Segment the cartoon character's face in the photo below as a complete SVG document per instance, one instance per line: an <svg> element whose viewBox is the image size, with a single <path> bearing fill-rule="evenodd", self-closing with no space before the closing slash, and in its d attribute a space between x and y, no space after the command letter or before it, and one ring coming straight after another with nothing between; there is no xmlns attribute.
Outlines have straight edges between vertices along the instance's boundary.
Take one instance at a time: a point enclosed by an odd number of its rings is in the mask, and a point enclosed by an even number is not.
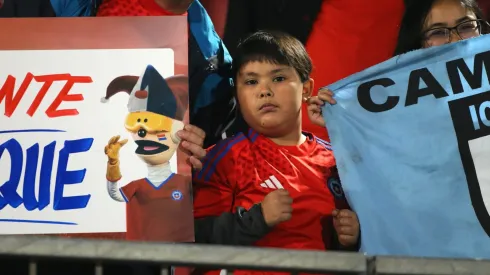
<svg viewBox="0 0 490 275"><path fill-rule="evenodd" d="M144 162L150 165L157 165L166 163L171 159L179 145L180 139L176 136L176 132L183 128L183 122L150 112L133 112L128 115L126 119L125 127L131 134L133 139L138 146L135 152Z"/></svg>

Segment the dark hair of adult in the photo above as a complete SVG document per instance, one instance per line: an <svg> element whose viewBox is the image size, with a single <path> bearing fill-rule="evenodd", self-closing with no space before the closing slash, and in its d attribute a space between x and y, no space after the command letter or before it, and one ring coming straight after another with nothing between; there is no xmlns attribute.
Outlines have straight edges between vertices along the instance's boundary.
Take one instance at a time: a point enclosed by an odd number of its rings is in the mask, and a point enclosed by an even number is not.
<svg viewBox="0 0 490 275"><path fill-rule="evenodd" d="M243 40L238 46L234 55L232 68L233 70L233 79L236 80L237 75L242 67L248 63L256 61L263 62L269 62L275 64L289 66L296 70L302 82L308 81L312 70L312 62L304 47L301 42L292 36L283 32L271 31L260 31L252 34Z"/></svg>
<svg viewBox="0 0 490 275"><path fill-rule="evenodd" d="M423 48L424 39L423 34L423 30L426 19L430 12L434 4L437 0L405 0L406 9L400 27L396 49L395 48L394 56ZM475 0L460 0L461 4L474 13L478 19L486 20L482 11ZM482 34L486 34L490 32L488 25L482 24Z"/></svg>

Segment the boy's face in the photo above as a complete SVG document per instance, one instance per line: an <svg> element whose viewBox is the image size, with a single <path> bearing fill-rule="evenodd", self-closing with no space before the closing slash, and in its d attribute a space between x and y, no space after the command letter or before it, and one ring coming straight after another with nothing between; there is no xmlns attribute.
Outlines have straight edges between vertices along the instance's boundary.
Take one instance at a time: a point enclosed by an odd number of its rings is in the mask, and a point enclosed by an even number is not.
<svg viewBox="0 0 490 275"><path fill-rule="evenodd" d="M300 125L301 117L301 110L302 98L310 96L313 86L313 82L311 79L302 84L298 74L294 68L287 66L274 64L269 62L264 62L254 61L243 65L237 76L236 82L237 92L237 96L242 114L248 125L259 132L271 137L278 137L286 135L293 131Z"/></svg>

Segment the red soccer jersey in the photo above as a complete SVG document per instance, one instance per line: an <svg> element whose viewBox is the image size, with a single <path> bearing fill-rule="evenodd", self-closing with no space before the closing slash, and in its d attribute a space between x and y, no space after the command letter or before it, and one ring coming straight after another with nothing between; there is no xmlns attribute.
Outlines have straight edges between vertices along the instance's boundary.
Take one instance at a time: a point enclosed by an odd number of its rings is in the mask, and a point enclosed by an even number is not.
<svg viewBox="0 0 490 275"><path fill-rule="evenodd" d="M261 247L269 247L312 250L325 250L329 248L332 235L331 213L335 208L347 208L336 170L334 158L329 144L307 133L307 140L299 146L280 146L251 129L247 134L241 134L223 141L211 148L203 162L203 168L194 178L194 215L196 219L208 216L217 216L225 212L234 212L237 206L248 209L257 203L261 202L268 193L280 188L288 190L293 200L293 213L291 219L276 226L272 231L254 245Z"/></svg>
<svg viewBox="0 0 490 275"><path fill-rule="evenodd" d="M126 236L127 240L146 241L185 242L194 242L194 233L191 186L191 182L190 177L186 177L178 174L174 174L169 179L157 186L150 183L147 178L134 181L122 187L120 190L127 203L127 231Z"/></svg>

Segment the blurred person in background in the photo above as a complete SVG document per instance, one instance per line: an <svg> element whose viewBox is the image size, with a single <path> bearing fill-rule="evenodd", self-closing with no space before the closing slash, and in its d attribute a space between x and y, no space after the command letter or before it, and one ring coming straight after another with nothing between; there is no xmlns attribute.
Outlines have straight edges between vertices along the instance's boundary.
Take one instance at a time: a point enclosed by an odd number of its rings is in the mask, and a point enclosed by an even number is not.
<svg viewBox="0 0 490 275"><path fill-rule="evenodd" d="M490 17L490 0L478 0L478 3L480 7L485 15L485 16L488 20Z"/></svg>
<svg viewBox="0 0 490 275"><path fill-rule="evenodd" d="M490 33L490 26L476 0L426 0L422 1L414 0L405 0L406 8L401 24L396 47L393 54L395 56L419 49L443 45L471 38ZM311 120L315 124L324 127L325 124L321 115L321 106L326 102L334 105L336 102L333 98L333 93L327 89L319 91L318 96L308 99L308 114Z"/></svg>
<svg viewBox="0 0 490 275"><path fill-rule="evenodd" d="M406 0L406 10L401 24L396 48L394 52L394 56L418 49L432 47L460 41L466 39L489 33L490 29L490 24L487 22L483 12L478 5L477 1L473 0L426 0L422 1L412 0Z"/></svg>

